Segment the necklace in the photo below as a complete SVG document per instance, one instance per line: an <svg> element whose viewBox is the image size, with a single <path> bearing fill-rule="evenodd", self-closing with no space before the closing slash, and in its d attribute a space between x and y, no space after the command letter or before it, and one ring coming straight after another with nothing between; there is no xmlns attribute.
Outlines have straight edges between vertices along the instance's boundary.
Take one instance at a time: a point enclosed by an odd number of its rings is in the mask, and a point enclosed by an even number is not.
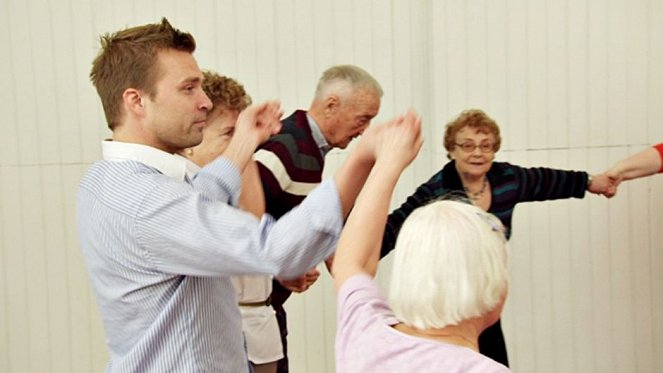
<svg viewBox="0 0 663 373"><path fill-rule="evenodd" d="M484 177L483 182L481 189L477 192L470 192L468 188L464 185L463 186L464 192L468 195L470 199L475 200L479 198L483 195L486 190L488 184L487 179L488 178Z"/></svg>

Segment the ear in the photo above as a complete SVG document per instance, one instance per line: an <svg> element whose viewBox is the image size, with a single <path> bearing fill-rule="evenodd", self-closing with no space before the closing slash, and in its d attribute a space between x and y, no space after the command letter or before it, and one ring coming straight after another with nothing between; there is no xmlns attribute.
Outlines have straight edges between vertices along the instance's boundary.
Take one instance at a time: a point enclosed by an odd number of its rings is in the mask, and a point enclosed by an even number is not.
<svg viewBox="0 0 663 373"><path fill-rule="evenodd" d="M340 105L340 100L338 96L336 95L329 95L325 100L325 115L328 116L335 114L339 109Z"/></svg>
<svg viewBox="0 0 663 373"><path fill-rule="evenodd" d="M122 97L124 106L128 113L132 113L135 115L141 115L144 113L145 107L143 100L142 93L134 88L127 88L123 93Z"/></svg>

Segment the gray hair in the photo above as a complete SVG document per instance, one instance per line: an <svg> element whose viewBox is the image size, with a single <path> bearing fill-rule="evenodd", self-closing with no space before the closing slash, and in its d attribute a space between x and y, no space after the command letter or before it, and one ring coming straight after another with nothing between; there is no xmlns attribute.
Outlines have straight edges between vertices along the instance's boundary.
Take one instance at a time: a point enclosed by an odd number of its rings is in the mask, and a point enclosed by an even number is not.
<svg viewBox="0 0 663 373"><path fill-rule="evenodd" d="M507 261L508 252L502 226L497 218L473 205L453 200L441 200L426 205L415 210L406 220L402 227L396 243L390 290L390 305L397 318L405 324L421 329L442 328L448 325L455 325L464 320L485 315L495 309L506 292L508 281Z"/></svg>
<svg viewBox="0 0 663 373"><path fill-rule="evenodd" d="M351 65L337 65L329 68L325 71L319 80L316 90L315 99L323 99L332 91L342 95L348 94L356 89L363 89L373 91L378 97L382 97L383 93L382 88L378 82L373 76L363 69L357 66Z"/></svg>

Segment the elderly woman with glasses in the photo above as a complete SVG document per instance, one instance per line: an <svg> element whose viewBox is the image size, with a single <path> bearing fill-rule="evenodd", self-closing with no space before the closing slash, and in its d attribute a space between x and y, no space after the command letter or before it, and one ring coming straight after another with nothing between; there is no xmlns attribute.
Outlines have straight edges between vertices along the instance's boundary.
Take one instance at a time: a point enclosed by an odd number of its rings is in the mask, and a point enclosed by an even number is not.
<svg viewBox="0 0 663 373"><path fill-rule="evenodd" d="M456 119L447 124L444 140L444 145L451 160L438 172L422 185L397 209L389 215L382 244L381 257L385 256L393 249L401 227L406 218L417 208L436 198L449 193L459 193L464 194L482 209L495 215L504 225L506 238L510 238L512 214L517 203L521 202L540 201L568 198L583 198L586 191L597 194L606 194L610 183L606 175L590 176L587 172L558 170L547 168L525 168L503 162L494 162L495 154L500 148L501 140L498 124L482 111L477 109L463 111ZM495 324L484 331L479 338L479 348L481 353L503 364L508 366L506 347L499 320Z"/></svg>

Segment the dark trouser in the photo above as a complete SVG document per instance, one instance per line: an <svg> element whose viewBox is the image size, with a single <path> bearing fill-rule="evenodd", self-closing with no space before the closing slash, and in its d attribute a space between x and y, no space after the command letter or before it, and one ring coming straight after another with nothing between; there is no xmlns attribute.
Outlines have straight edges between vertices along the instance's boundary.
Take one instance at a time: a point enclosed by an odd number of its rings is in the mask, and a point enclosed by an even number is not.
<svg viewBox="0 0 663 373"><path fill-rule="evenodd" d="M271 302L276 314L279 327L283 350L284 357L277 362L277 373L289 373L287 349L287 336L288 334L286 313L283 305L290 295L292 293L283 287L277 280L273 280L273 288L271 296Z"/></svg>
<svg viewBox="0 0 663 373"><path fill-rule="evenodd" d="M496 361L508 367L508 359L505 342L501 326L500 319L496 323L483 331L479 338L479 347L480 353L491 358Z"/></svg>

